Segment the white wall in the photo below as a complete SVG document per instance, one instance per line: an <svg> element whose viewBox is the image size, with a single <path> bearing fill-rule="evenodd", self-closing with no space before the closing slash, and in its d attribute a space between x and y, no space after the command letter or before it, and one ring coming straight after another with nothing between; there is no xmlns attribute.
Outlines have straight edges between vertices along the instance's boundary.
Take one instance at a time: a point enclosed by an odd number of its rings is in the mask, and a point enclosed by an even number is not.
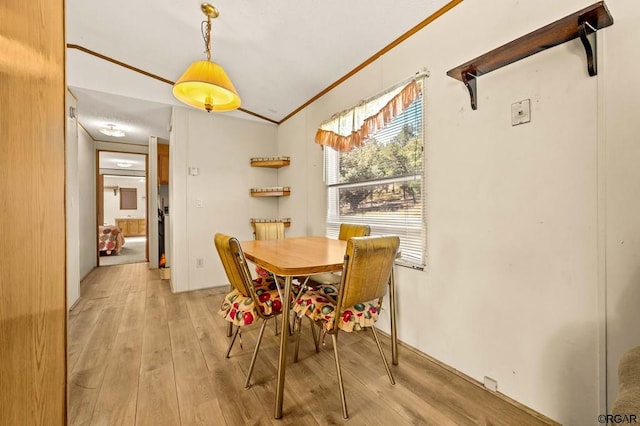
<svg viewBox="0 0 640 426"><path fill-rule="evenodd" d="M610 406L617 394L617 366L625 350L640 345L640 236L640 145L639 141L640 123L638 119L640 88L631 82L629 70L637 68L640 64L638 49L640 42L640 32L636 24L640 18L640 4L621 0L607 0L607 4L614 18L615 24L603 32L603 42L604 67L601 74L600 86L602 102L601 130L605 183L601 188L607 205L600 212L605 218L606 239L603 245L602 256L606 259L605 286L606 297L607 363L608 398Z"/></svg>
<svg viewBox="0 0 640 426"><path fill-rule="evenodd" d="M80 257L79 250L80 242L79 215L78 146L77 101L67 88L65 103L66 119L65 138L65 178L66 182L65 189L66 241L66 259L67 307L70 309L78 299L80 294Z"/></svg>
<svg viewBox="0 0 640 426"><path fill-rule="evenodd" d="M145 218L147 206L146 189L146 182L143 177L135 176L104 176L104 222L111 225L116 225L115 219L120 218ZM120 188L135 188L137 191L137 210L120 210L120 191L118 190L115 195L113 189L107 189L106 186L117 186Z"/></svg>
<svg viewBox="0 0 640 426"><path fill-rule="evenodd" d="M497 0L493 3L465 1L280 126L274 143L274 127L175 107L171 143L173 253L172 280L176 292L227 283L211 242L214 231L251 239L250 216L292 217L288 235L324 234L326 209L321 150L312 142L317 125L324 119L426 67L432 72L427 82L427 144L428 266L424 272L398 268L399 339L480 381L486 375L496 378L501 392L564 424L592 424L617 395L617 364L624 350L640 343L639 279L640 249L640 147L637 141L640 123L635 116L640 89L629 83L629 72L640 60L635 51L640 35L634 24L640 16L637 2L607 1L616 24L599 32L599 77L588 78L583 48L577 39L478 78L479 110L471 111L465 86L446 76L446 70L593 3L585 0L522 2L515 0ZM272 200L250 199L249 186L292 185L292 196L280 199L274 211ZM291 166L276 172L249 168L248 159L254 155L291 155ZM531 98L532 123L510 127L510 103ZM187 176L187 167L200 167L200 176ZM205 262L202 269L194 267L199 257Z"/></svg>
<svg viewBox="0 0 640 426"><path fill-rule="evenodd" d="M171 208L171 213L169 217L169 222L171 235L169 236L170 244L169 250L171 258L171 287L174 292L190 290L189 271L191 264L187 248L188 243L187 204L187 184L189 129L189 111L183 108L173 108L172 113L170 131L170 158L169 204Z"/></svg>
<svg viewBox="0 0 640 426"><path fill-rule="evenodd" d="M174 291L184 291L216 286L228 285L228 281L213 245L213 236L217 231L235 236L241 240L253 239L250 217L278 217L278 198L251 198L250 187L277 185L278 175L276 170L250 167L250 157L276 155L276 127L272 125L229 117L222 114L183 108L174 108L170 141L170 167L171 173L170 192L171 220L172 286ZM199 168L198 176L188 175L188 168ZM291 182L292 192L305 189ZM202 259L203 268L196 267L197 259Z"/></svg>
<svg viewBox="0 0 640 426"><path fill-rule="evenodd" d="M478 111L471 110L465 85L445 75L451 68L593 3L585 0L523 2L516 0L498 0L491 2L464 2L278 127L278 155L292 155L292 165L280 177L307 184L303 195L299 191L280 203L280 215L298 218L292 227L296 234L325 234L326 193L322 181L322 153L312 140L318 124L329 116L378 92L425 67L432 72L426 87L427 111L427 164L428 265L424 272L398 268L399 339L480 381L486 375L498 380L499 391L564 424L593 424L606 407L604 376L609 380L609 400L615 397L617 362L623 349L640 343L639 285L640 232L640 180L637 109L638 89L629 82L629 72L640 60L636 50L640 37L633 23L640 15L640 7L634 2L608 0L615 24L599 33L600 77L588 77L584 51L579 39L560 45L478 78ZM510 104L531 98L532 123L514 127L510 126ZM606 349L603 322L606 317L609 345ZM307 216L305 227L297 222Z"/></svg>
<svg viewBox="0 0 640 426"><path fill-rule="evenodd" d="M78 167L79 201L79 226L80 248L79 252L80 270L80 277L84 278L91 270L97 266L96 256L97 242L96 187L95 176L96 158L95 149L93 140L81 126L78 132Z"/></svg>
<svg viewBox="0 0 640 426"><path fill-rule="evenodd" d="M158 208L159 206L158 200L159 184L158 185L157 154L157 145L158 141L156 136L150 136L148 142L149 158L154 160L148 162L148 169L147 173L148 177L147 186L147 228L149 236L154 236L154 238L149 238L149 268L152 269L158 268L159 262Z"/></svg>

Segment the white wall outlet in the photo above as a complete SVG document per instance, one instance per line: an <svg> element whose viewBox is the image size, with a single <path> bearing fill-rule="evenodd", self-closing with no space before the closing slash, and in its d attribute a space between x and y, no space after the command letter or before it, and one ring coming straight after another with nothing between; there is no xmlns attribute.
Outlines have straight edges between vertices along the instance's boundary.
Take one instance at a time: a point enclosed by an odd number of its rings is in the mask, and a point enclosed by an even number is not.
<svg viewBox="0 0 640 426"><path fill-rule="evenodd" d="M204 259L202 258L197 258L196 261L196 267L199 268L203 268L204 266Z"/></svg>
<svg viewBox="0 0 640 426"><path fill-rule="evenodd" d="M199 168L197 167L189 167L188 171L190 176L198 176L199 174Z"/></svg>
<svg viewBox="0 0 640 426"><path fill-rule="evenodd" d="M522 101L511 104L511 122L512 126L514 126L530 122L531 121L530 108L530 98Z"/></svg>
<svg viewBox="0 0 640 426"><path fill-rule="evenodd" d="M487 376L484 376L484 387L489 390L496 393L498 385L497 380L491 378Z"/></svg>

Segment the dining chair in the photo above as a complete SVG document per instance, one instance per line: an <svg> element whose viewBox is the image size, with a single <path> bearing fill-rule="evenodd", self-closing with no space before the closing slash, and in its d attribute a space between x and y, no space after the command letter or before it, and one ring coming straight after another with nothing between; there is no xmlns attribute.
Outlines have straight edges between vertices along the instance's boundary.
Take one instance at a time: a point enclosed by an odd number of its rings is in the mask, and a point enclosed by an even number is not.
<svg viewBox="0 0 640 426"><path fill-rule="evenodd" d="M254 236L255 240L276 240L285 238L285 228L283 222L253 222L254 230ZM258 275L264 277L268 277L271 273L260 266L256 266L255 270Z"/></svg>
<svg viewBox="0 0 640 426"><path fill-rule="evenodd" d="M337 345L339 331L352 332L370 328L376 343L391 384L395 384L392 374L383 351L374 325L378 318L383 298L386 292L390 276L399 246L399 238L395 236L372 236L367 237L353 237L348 239L340 286L326 285L313 283L297 297L294 306L295 317L297 328L294 356L294 362L297 362L300 336L300 323L303 316L310 318L321 328L323 334L331 334L334 354L344 419L348 419L348 414Z"/></svg>
<svg viewBox="0 0 640 426"><path fill-rule="evenodd" d="M256 240L270 240L285 239L285 227L283 222L253 222L254 228L254 235Z"/></svg>
<svg viewBox="0 0 640 426"><path fill-rule="evenodd" d="M228 358L241 328L261 319L263 320L259 332L245 383L245 388L249 387L251 377L267 321L279 315L282 311L282 302L273 279L269 277L260 277L252 279L250 271L239 241L235 238L217 232L214 237L214 243L228 279L232 287L232 291L226 295L218 312L232 326L237 326L236 330L228 347L225 357Z"/></svg>
<svg viewBox="0 0 640 426"><path fill-rule="evenodd" d="M284 223L280 222L254 222L254 234L255 240L276 240L285 238L285 230ZM282 295L281 288L284 287L284 278L271 274L263 268L256 266L256 273L261 276L266 277L271 275L276 282L281 299L282 299ZM298 293L302 282L306 281L306 278L296 277L292 286L292 292L294 295ZM316 351L319 351L319 342L313 327L312 329L313 339L316 347ZM278 334L277 322L275 322L275 326L276 334ZM289 331L291 333L292 328L290 324Z"/></svg>
<svg viewBox="0 0 640 426"><path fill-rule="evenodd" d="M338 238L340 240L346 241L352 237L361 237L370 235L370 225L354 224L342 223L340 226ZM340 285L341 277L339 272L327 272L323 273L315 274L309 277L309 282L314 282L318 284L323 284Z"/></svg>
<svg viewBox="0 0 640 426"><path fill-rule="evenodd" d="M254 240L277 240L285 238L285 227L283 222L253 222L254 232ZM272 277L276 282L277 289L281 299L282 299L283 295L281 290L284 286L284 279L273 274L256 264L255 271L258 276L265 277ZM275 323L276 336L278 333L277 320Z"/></svg>
<svg viewBox="0 0 640 426"><path fill-rule="evenodd" d="M342 223L340 226L338 239L340 240L347 241L349 238L354 237L369 236L371 231L369 225L355 224Z"/></svg>

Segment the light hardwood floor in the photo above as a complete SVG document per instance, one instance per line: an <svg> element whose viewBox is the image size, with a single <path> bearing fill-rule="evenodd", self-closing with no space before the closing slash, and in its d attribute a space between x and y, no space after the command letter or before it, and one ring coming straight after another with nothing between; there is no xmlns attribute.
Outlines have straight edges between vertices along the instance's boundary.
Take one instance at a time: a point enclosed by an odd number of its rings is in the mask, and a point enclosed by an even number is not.
<svg viewBox="0 0 640 426"><path fill-rule="evenodd" d="M97 268L81 284L81 298L70 313L68 350L69 362L69 425L331 425L335 424L366 425L545 425L544 419L523 410L406 348L399 348L399 366L391 366L397 385L390 385L370 333L342 333L338 339L350 419L343 421L330 338L319 354L314 351L308 323L304 321L299 363L293 365L290 351L286 378L283 420L274 420L275 384L279 337L275 337L273 323L267 327L250 389L244 390L243 384L258 330L258 325L245 328L242 337L244 349L235 346L230 359L223 358L227 346L226 323L216 312L228 287L176 294L171 293L168 281L161 281L157 270L149 271L146 264L131 264ZM382 344L389 350L389 340L383 337Z"/></svg>

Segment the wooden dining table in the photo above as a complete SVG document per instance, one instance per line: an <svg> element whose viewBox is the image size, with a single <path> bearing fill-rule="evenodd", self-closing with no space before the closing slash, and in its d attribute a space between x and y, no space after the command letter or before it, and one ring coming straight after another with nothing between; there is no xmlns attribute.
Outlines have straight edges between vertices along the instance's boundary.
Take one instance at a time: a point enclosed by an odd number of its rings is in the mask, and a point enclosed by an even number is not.
<svg viewBox="0 0 640 426"><path fill-rule="evenodd" d="M293 277L306 276L324 272L333 272L342 270L347 242L340 240L313 236L311 237L296 237L277 240L254 240L242 241L241 245L246 258L250 261L274 274L285 278L285 284L283 297L282 330L289 330L289 324L291 285ZM288 333L281 333L277 378L276 397L274 417L278 419L282 418ZM389 299L390 303L392 354L392 361L395 366L398 362L394 274L392 273L390 279Z"/></svg>

